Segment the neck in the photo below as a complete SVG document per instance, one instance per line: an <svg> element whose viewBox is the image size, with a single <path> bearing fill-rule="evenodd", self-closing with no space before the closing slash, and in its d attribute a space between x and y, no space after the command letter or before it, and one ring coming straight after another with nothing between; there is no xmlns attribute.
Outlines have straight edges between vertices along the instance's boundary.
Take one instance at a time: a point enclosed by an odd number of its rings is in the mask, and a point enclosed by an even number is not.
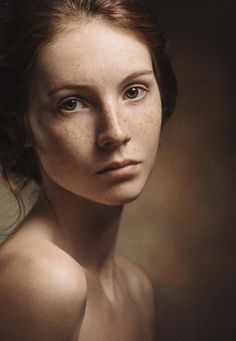
<svg viewBox="0 0 236 341"><path fill-rule="evenodd" d="M59 247L69 254L85 268L98 272L103 272L112 271L113 267L113 260L120 221L123 209L123 206L110 206L97 203L81 197L65 190L53 183L53 187L47 184L46 191L42 190L37 206L37 208L48 217L47 221L50 221L50 230L54 236L54 240Z"/></svg>

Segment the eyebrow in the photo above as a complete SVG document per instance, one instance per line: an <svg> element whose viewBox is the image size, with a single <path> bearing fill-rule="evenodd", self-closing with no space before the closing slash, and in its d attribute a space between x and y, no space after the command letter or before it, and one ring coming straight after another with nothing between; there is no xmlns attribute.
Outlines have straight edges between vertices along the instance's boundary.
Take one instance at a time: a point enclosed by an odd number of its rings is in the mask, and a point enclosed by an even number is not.
<svg viewBox="0 0 236 341"><path fill-rule="evenodd" d="M63 85L56 86L49 90L48 95L49 96L51 96L56 93L63 90L93 90L93 87L89 85L83 84L64 83ZM146 75L152 75L155 73L151 70L143 70L141 71L135 72L126 77L121 83L121 86L130 82L139 77Z"/></svg>
<svg viewBox="0 0 236 341"><path fill-rule="evenodd" d="M121 85L122 85L129 83L131 81L132 81L137 78L145 75L152 75L154 74L152 70L145 70L141 71L135 72L125 78L121 83Z"/></svg>

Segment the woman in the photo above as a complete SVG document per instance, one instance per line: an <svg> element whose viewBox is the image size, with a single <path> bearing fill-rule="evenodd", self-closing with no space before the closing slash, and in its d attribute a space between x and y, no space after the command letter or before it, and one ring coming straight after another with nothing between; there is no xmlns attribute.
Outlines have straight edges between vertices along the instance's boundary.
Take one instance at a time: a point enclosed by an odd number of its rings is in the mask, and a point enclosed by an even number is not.
<svg viewBox="0 0 236 341"><path fill-rule="evenodd" d="M153 291L149 280L141 270L127 260L115 255L115 247L119 224L124 204L132 201L140 194L151 172L155 158L161 125L172 112L175 104L176 88L175 79L164 51L165 43L158 28L149 15L144 1L74 0L53 1L48 0L28 1L2 1L1 46L1 137L1 160L3 177L11 187L15 176L33 179L40 185L41 191L36 204L14 233L0 248L0 340L35 340L125 341L152 340L153 304Z"/></svg>

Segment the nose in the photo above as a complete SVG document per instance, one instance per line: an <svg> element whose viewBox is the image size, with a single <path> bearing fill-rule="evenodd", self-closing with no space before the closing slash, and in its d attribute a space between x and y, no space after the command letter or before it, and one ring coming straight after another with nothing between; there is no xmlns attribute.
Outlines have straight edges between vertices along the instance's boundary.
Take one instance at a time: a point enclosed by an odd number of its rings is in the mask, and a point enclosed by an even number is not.
<svg viewBox="0 0 236 341"><path fill-rule="evenodd" d="M101 121L100 129L98 137L98 144L100 148L111 150L109 149L114 149L122 145L123 144L127 144L131 139L131 138L125 131L125 129L124 124L120 124L122 119L118 109L119 108L113 107L115 106L111 106L105 110L103 110Z"/></svg>

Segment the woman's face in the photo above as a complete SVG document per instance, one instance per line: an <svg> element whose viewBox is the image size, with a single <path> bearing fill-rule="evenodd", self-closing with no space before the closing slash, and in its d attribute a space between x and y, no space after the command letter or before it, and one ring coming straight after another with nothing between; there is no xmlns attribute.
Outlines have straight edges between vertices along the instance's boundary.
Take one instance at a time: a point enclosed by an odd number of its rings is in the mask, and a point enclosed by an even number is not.
<svg viewBox="0 0 236 341"><path fill-rule="evenodd" d="M150 173L154 163L158 144L161 121L161 106L159 90L153 70L150 54L146 46L132 34L123 31L97 20L93 20L78 27L70 26L52 42L42 47L38 56L31 86L29 106L29 122L33 137L34 148L38 156L44 177L68 191L91 200L110 205L121 205L134 199L139 195Z"/></svg>

